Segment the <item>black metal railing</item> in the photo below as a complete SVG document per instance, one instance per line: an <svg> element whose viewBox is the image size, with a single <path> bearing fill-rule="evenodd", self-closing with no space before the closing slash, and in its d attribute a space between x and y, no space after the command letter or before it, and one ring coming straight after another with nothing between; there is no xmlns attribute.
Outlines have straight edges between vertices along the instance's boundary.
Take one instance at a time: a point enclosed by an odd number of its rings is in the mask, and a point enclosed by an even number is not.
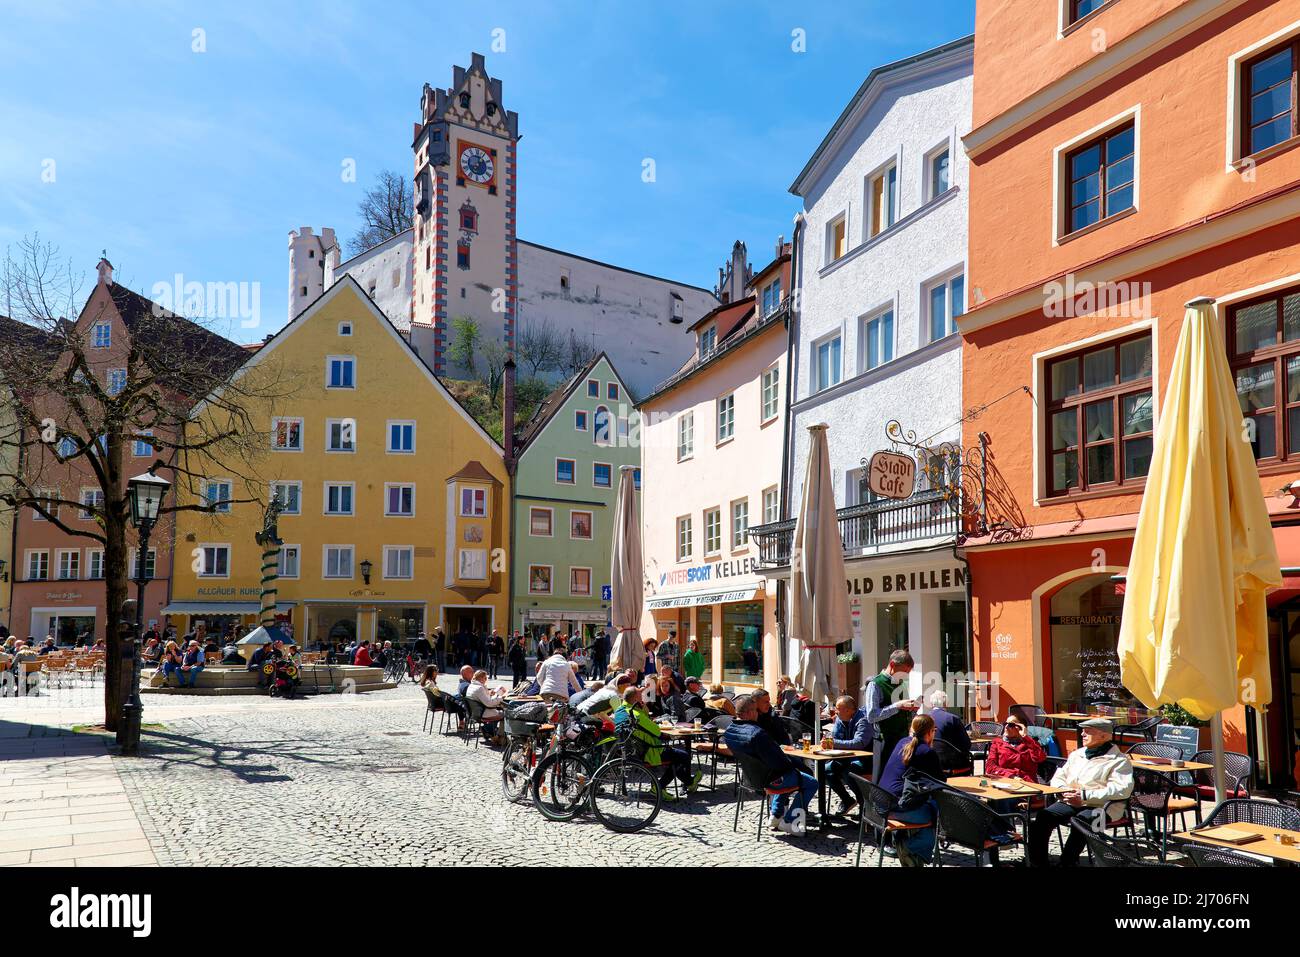
<svg viewBox="0 0 1300 957"><path fill-rule="evenodd" d="M939 490L923 491L903 501L881 501L851 506L837 510L837 519L845 557L860 555L882 546L926 539L956 536L961 528L961 517ZM757 544L759 567L781 567L789 564L796 519L751 527L748 531L749 538Z"/></svg>

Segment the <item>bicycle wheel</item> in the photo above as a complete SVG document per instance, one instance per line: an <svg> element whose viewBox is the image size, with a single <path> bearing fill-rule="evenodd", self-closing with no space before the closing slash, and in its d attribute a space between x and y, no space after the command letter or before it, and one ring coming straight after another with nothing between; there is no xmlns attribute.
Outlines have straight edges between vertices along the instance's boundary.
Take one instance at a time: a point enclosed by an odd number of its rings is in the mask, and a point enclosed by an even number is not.
<svg viewBox="0 0 1300 957"><path fill-rule="evenodd" d="M546 817L551 820L563 821L572 820L580 811L593 771L588 762L576 753L562 751L549 757L539 765L533 774L531 792L534 805Z"/></svg>
<svg viewBox="0 0 1300 957"><path fill-rule="evenodd" d="M507 800L516 803L521 803L528 797L534 752L528 739L516 738L511 740L503 757L502 778L502 791Z"/></svg>
<svg viewBox="0 0 1300 957"><path fill-rule="evenodd" d="M643 763L622 759L615 759L601 766L594 774L590 788L590 804L595 817L608 829L621 833L633 833L650 825L656 818L662 803L662 794L652 771Z"/></svg>

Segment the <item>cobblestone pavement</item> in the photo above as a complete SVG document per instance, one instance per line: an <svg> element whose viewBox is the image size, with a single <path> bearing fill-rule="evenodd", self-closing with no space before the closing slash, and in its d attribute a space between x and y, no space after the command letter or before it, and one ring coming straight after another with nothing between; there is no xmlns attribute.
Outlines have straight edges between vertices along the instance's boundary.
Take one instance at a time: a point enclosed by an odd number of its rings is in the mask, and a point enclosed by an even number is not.
<svg viewBox="0 0 1300 957"><path fill-rule="evenodd" d="M290 865L557 864L774 865L851 864L857 829L846 826L803 839L765 834L760 844L754 838L758 807L750 801L739 833L732 832L733 810L730 787L713 794L705 791L685 805L666 806L650 829L630 836L609 832L587 814L572 823L550 823L531 807L507 804L499 787L500 752L420 730L424 701L417 688L406 685L398 689L360 696L281 703L255 699L251 703L272 706L168 716L165 730L149 733L142 758L114 760L160 864L219 865L281 864Z"/></svg>

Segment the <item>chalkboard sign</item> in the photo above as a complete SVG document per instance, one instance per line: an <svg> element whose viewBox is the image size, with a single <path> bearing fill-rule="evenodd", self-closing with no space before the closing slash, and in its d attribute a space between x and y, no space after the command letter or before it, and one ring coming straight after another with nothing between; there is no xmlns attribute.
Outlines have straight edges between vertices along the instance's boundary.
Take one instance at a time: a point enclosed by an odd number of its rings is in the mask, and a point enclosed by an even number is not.
<svg viewBox="0 0 1300 957"><path fill-rule="evenodd" d="M1189 762L1200 749L1199 738L1199 729L1195 727L1164 724L1155 727L1156 743L1174 746L1180 750L1182 759Z"/></svg>
<svg viewBox="0 0 1300 957"><path fill-rule="evenodd" d="M1122 697L1123 693L1119 658L1115 651L1107 649L1084 648L1077 651L1082 697L1088 701L1107 701Z"/></svg>

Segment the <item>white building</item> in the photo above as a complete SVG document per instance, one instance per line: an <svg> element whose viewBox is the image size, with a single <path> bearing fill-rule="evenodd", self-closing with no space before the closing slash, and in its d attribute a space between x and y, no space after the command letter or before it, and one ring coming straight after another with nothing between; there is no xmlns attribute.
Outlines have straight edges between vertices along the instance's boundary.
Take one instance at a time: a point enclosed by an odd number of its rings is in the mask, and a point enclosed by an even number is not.
<svg viewBox="0 0 1300 957"><path fill-rule="evenodd" d="M826 422L856 635L864 680L880 668L892 648L908 647L917 663L913 691L921 693L922 672L966 671L966 567L952 552L958 517L922 473L932 456L886 437L886 424L895 419L941 462L944 442L959 448L961 437L961 344L953 318L964 310L967 233L966 161L959 138L970 129L974 42L969 37L872 71L790 187L803 201L796 256L798 306L794 325L785 514L791 525L801 499L811 425ZM917 492L905 502L880 499L869 490L864 462L876 451L890 448L919 459ZM770 576L788 578L788 533L756 531Z"/></svg>
<svg viewBox="0 0 1300 957"><path fill-rule="evenodd" d="M545 321L560 335L581 340L608 355L637 396L675 372L692 352L684 328L719 304L711 291L519 240L516 235L517 191L520 185L518 114L503 108L501 81L487 75L483 55L473 54L470 68L454 67L452 85L445 89L423 88L414 139L414 227L342 263L336 245L327 269L321 274L300 275L321 243L307 228L290 235L290 320L322 291L309 278L317 278L326 286L344 273L353 274L438 374L453 373L446 356L451 321L464 315L477 320L482 336L513 346L527 323Z"/></svg>

